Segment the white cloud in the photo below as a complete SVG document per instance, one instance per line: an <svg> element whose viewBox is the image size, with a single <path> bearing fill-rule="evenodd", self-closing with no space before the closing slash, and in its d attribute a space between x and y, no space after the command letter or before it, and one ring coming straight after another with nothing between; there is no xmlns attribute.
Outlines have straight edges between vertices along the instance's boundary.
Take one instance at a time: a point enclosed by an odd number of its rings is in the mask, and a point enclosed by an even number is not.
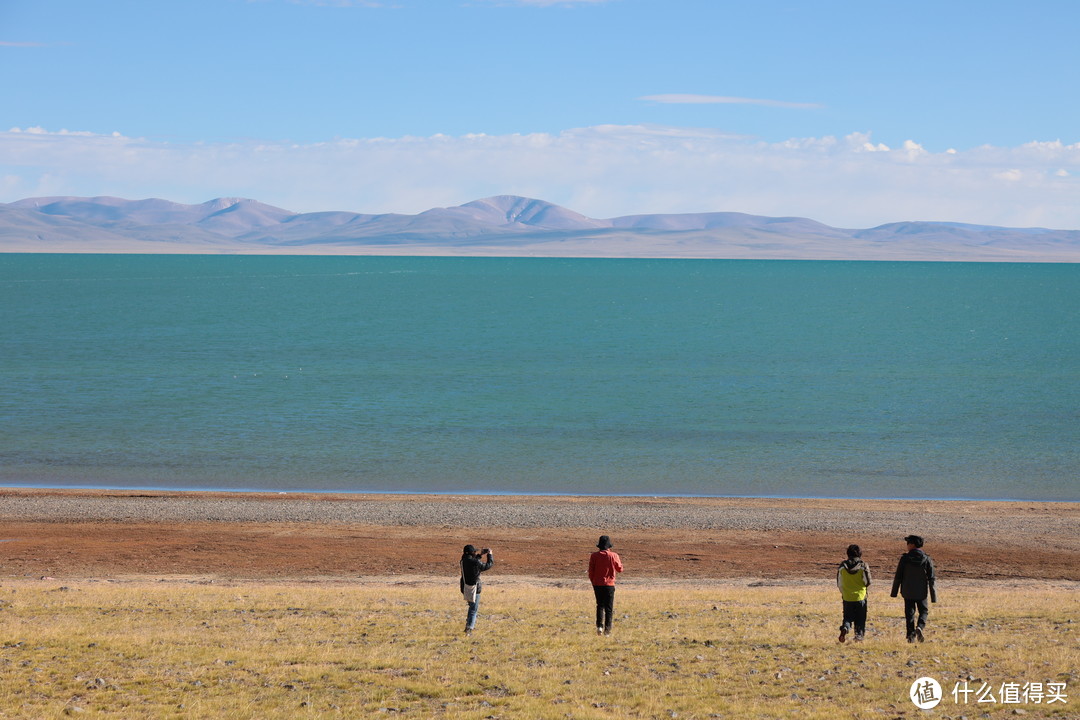
<svg viewBox="0 0 1080 720"><path fill-rule="evenodd" d="M695 94L658 94L640 97L639 100L654 102L664 104L744 104L797 109L820 109L822 105L814 103L795 102L750 98Z"/></svg>
<svg viewBox="0 0 1080 720"><path fill-rule="evenodd" d="M110 195L132 198L159 197L192 204L220 196L248 197L296 211L335 210L411 213L497 194L517 194L545 199L594 217L656 212L738 211L773 216L800 215L841 227L866 227L899 220L946 220L998 225L1080 229L1080 146L1054 142L933 152L910 140L893 149L863 133L768 142L707 129L604 125L553 133L340 139L308 144L261 142L175 144L123 136L27 128L0 132L0 202L47 195Z"/></svg>
<svg viewBox="0 0 1080 720"><path fill-rule="evenodd" d="M891 152L891 148L883 143L872 143L870 133L852 133L845 138L850 148L856 152Z"/></svg>
<svg viewBox="0 0 1080 720"><path fill-rule="evenodd" d="M53 134L61 136L71 136L94 137L98 135L88 131L69 131L66 129L62 129L52 134L44 128L38 126L23 128L14 127L9 130L10 133L15 134L24 133L32 135L46 135ZM115 132L111 135L114 137L120 137L119 133Z"/></svg>

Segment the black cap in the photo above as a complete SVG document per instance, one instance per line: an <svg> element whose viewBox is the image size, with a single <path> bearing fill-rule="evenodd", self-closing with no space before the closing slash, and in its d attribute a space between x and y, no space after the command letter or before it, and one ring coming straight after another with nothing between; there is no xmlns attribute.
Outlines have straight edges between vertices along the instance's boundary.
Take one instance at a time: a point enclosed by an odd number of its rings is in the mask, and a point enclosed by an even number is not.
<svg viewBox="0 0 1080 720"><path fill-rule="evenodd" d="M909 535L904 538L905 542L909 543L913 545L917 548L921 548L924 543L923 537L916 535Z"/></svg>
<svg viewBox="0 0 1080 720"><path fill-rule="evenodd" d="M464 554L469 554L471 555L476 553L476 549L473 545L469 544L465 545L463 550Z"/></svg>
<svg viewBox="0 0 1080 720"><path fill-rule="evenodd" d="M609 536L605 535L601 535L596 546L601 550L611 549L612 545Z"/></svg>

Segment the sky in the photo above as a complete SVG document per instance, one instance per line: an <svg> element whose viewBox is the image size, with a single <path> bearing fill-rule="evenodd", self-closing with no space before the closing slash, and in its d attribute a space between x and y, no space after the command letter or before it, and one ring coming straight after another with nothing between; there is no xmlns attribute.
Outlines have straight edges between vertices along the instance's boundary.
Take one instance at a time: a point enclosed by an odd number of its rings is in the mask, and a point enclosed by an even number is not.
<svg viewBox="0 0 1080 720"><path fill-rule="evenodd" d="M418 212L504 193L539 198L600 219L631 214L727 211L812 218L838 227L867 227L910 219L1080 230L1080 7L1076 0L910 0L901 4L869 0L199 0L0 0L0 202L47 196L157 197L188 204L223 197L247 197L293 211Z"/></svg>

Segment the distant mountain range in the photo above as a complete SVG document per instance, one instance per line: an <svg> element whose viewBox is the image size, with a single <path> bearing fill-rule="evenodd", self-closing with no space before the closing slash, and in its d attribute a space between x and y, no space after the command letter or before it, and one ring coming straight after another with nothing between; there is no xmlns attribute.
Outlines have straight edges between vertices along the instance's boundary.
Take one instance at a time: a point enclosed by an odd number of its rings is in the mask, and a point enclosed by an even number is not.
<svg viewBox="0 0 1080 720"><path fill-rule="evenodd" d="M125 252L158 253L453 255L492 256L627 257L1080 262L1080 230L1019 229L940 222L898 222L867 229L840 229L800 217L765 217L732 212L634 215L598 220L541 200L499 195L449 208L435 208L415 215L338 212L296 213L247 199L221 198L192 206L159 199L130 200L108 197L45 197L0 204L0 252Z"/></svg>

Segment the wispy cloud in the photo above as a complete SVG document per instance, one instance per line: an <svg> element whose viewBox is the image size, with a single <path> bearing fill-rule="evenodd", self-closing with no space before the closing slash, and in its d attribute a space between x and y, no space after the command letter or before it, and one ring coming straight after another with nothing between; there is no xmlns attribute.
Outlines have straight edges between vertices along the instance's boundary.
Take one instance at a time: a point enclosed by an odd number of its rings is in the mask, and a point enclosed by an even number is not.
<svg viewBox="0 0 1080 720"><path fill-rule="evenodd" d="M387 4L373 0L291 0L294 4L303 5L315 5L321 8L383 8Z"/></svg>
<svg viewBox="0 0 1080 720"><path fill-rule="evenodd" d="M507 6L527 6L540 7L563 6L598 4L613 2L616 0L479 0L489 4L493 4Z"/></svg>
<svg viewBox="0 0 1080 720"><path fill-rule="evenodd" d="M0 131L0 202L47 195L110 195L132 198L158 197L193 203L220 196L246 196L296 211L339 210L410 213L503 193L543 198L597 218L652 212L738 211L771 216L806 216L840 227L867 227L900 220L944 220L1008 226L1080 229L1080 143L1034 142L1012 147L980 147L934 153L913 140L889 146L864 133L766 142L711 130L641 126L597 126L551 133L343 139L307 144L268 142L175 144L131 137L34 128Z"/></svg>
<svg viewBox="0 0 1080 720"><path fill-rule="evenodd" d="M730 104L753 105L799 109L817 109L823 107L821 104L738 97L697 94L658 94L641 97L637 99L664 104Z"/></svg>
<svg viewBox="0 0 1080 720"><path fill-rule="evenodd" d="M382 8L387 6L386 3L375 0L288 0L289 3L297 5L309 5L319 7L336 7L345 8L352 7L375 8ZM250 3L257 3L266 2L270 0L246 0Z"/></svg>
<svg viewBox="0 0 1080 720"><path fill-rule="evenodd" d="M11 41L6 41L0 40L0 47L14 47L27 48L46 47L46 43Z"/></svg>

